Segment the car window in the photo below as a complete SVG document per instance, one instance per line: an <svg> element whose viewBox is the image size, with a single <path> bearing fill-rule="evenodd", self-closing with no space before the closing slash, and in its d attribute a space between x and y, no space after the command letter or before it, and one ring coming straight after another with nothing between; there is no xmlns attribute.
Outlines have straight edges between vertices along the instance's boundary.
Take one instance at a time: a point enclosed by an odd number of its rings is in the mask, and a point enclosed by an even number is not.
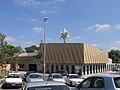
<svg viewBox="0 0 120 90"><path fill-rule="evenodd" d="M85 80L82 84L81 88L89 88L92 82L92 78L88 78L90 79Z"/></svg>
<svg viewBox="0 0 120 90"><path fill-rule="evenodd" d="M60 75L53 75L53 78L62 78L62 76Z"/></svg>
<svg viewBox="0 0 120 90"><path fill-rule="evenodd" d="M8 78L20 78L20 76L16 74L11 74L6 77Z"/></svg>
<svg viewBox="0 0 120 90"><path fill-rule="evenodd" d="M39 75L30 75L30 78L43 78Z"/></svg>
<svg viewBox="0 0 120 90"><path fill-rule="evenodd" d="M80 78L79 75L71 75L68 77L73 78Z"/></svg>
<svg viewBox="0 0 120 90"><path fill-rule="evenodd" d="M81 82L81 88L104 88L105 87L104 80L103 78L98 78L100 77L96 78L92 78L94 77L86 79L82 84Z"/></svg>
<svg viewBox="0 0 120 90"><path fill-rule="evenodd" d="M104 80L100 78L96 78L94 82L94 87L97 88L103 88L104 86Z"/></svg>
<svg viewBox="0 0 120 90"><path fill-rule="evenodd" d="M47 86L35 87L31 87L26 90L70 90L67 86L63 85L56 85L54 86Z"/></svg>
<svg viewBox="0 0 120 90"><path fill-rule="evenodd" d="M116 77L118 78L114 78L113 77L116 88L120 88L120 77Z"/></svg>

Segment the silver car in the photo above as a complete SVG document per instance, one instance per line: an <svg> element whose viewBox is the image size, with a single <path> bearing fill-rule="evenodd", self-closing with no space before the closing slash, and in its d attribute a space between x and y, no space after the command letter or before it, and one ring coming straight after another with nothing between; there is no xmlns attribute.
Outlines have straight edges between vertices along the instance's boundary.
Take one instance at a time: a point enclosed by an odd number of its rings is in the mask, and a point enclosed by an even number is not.
<svg viewBox="0 0 120 90"><path fill-rule="evenodd" d="M49 81L56 81L64 83L66 83L65 80L61 74L57 73L51 73L48 78Z"/></svg>
<svg viewBox="0 0 120 90"><path fill-rule="evenodd" d="M36 73L31 73L26 79L27 82L35 82L40 81L44 81L44 80L40 74Z"/></svg>
<svg viewBox="0 0 120 90"><path fill-rule="evenodd" d="M80 83L75 89L76 90L120 90L120 75L110 74L106 74L106 75L92 76L87 78Z"/></svg>
<svg viewBox="0 0 120 90"><path fill-rule="evenodd" d="M84 80L81 78L80 77L78 74L70 74L65 78L66 84L72 85L70 86L75 86L79 84Z"/></svg>
<svg viewBox="0 0 120 90"><path fill-rule="evenodd" d="M22 90L71 90L66 84L58 82L52 81L45 81L43 82L35 82L27 83L24 89Z"/></svg>

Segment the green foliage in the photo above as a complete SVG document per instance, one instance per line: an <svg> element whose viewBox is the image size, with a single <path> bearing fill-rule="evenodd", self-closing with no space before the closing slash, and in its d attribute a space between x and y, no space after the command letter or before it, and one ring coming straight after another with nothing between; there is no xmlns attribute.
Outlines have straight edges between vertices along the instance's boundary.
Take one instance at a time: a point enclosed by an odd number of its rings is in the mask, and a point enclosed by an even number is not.
<svg viewBox="0 0 120 90"><path fill-rule="evenodd" d="M38 50L38 47L34 45L33 45L29 47L26 47L25 49L27 53L30 53L35 52L35 50Z"/></svg>
<svg viewBox="0 0 120 90"><path fill-rule="evenodd" d="M20 53L21 49L21 47L16 47L11 45L7 45L6 41L5 40L5 35L0 33L0 63L1 65L9 63L14 59L12 58L15 54L16 53Z"/></svg>
<svg viewBox="0 0 120 90"><path fill-rule="evenodd" d="M120 63L120 50L112 50L107 54L109 54L109 58L111 58L113 63Z"/></svg>

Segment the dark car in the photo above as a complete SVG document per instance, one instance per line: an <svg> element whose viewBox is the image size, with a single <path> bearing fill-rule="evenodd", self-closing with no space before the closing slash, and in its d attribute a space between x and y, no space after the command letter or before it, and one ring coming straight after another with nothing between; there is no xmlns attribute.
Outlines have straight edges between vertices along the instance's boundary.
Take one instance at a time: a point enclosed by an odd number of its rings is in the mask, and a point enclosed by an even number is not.
<svg viewBox="0 0 120 90"><path fill-rule="evenodd" d="M65 70L61 70L57 72L59 73L63 76L68 76L68 72Z"/></svg>

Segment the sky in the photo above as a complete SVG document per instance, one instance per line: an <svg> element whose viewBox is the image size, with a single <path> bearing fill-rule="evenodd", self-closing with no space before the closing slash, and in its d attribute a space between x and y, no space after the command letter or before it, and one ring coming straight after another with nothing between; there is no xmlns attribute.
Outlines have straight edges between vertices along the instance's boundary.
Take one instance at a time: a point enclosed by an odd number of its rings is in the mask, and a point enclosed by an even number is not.
<svg viewBox="0 0 120 90"><path fill-rule="evenodd" d="M16 46L27 47L32 46L30 45L35 45L39 46L39 44L43 39L44 41L44 29L45 31L45 42L48 43L63 43L63 41L60 37L60 32L63 32L64 28L66 28L70 37L66 39L66 43L85 43L91 46L94 46L105 51L109 52L109 51L114 49L116 50L120 50L120 0L0 0L0 33L4 34L7 38L5 39L8 43ZM45 22L43 21L46 16L49 19Z"/></svg>

